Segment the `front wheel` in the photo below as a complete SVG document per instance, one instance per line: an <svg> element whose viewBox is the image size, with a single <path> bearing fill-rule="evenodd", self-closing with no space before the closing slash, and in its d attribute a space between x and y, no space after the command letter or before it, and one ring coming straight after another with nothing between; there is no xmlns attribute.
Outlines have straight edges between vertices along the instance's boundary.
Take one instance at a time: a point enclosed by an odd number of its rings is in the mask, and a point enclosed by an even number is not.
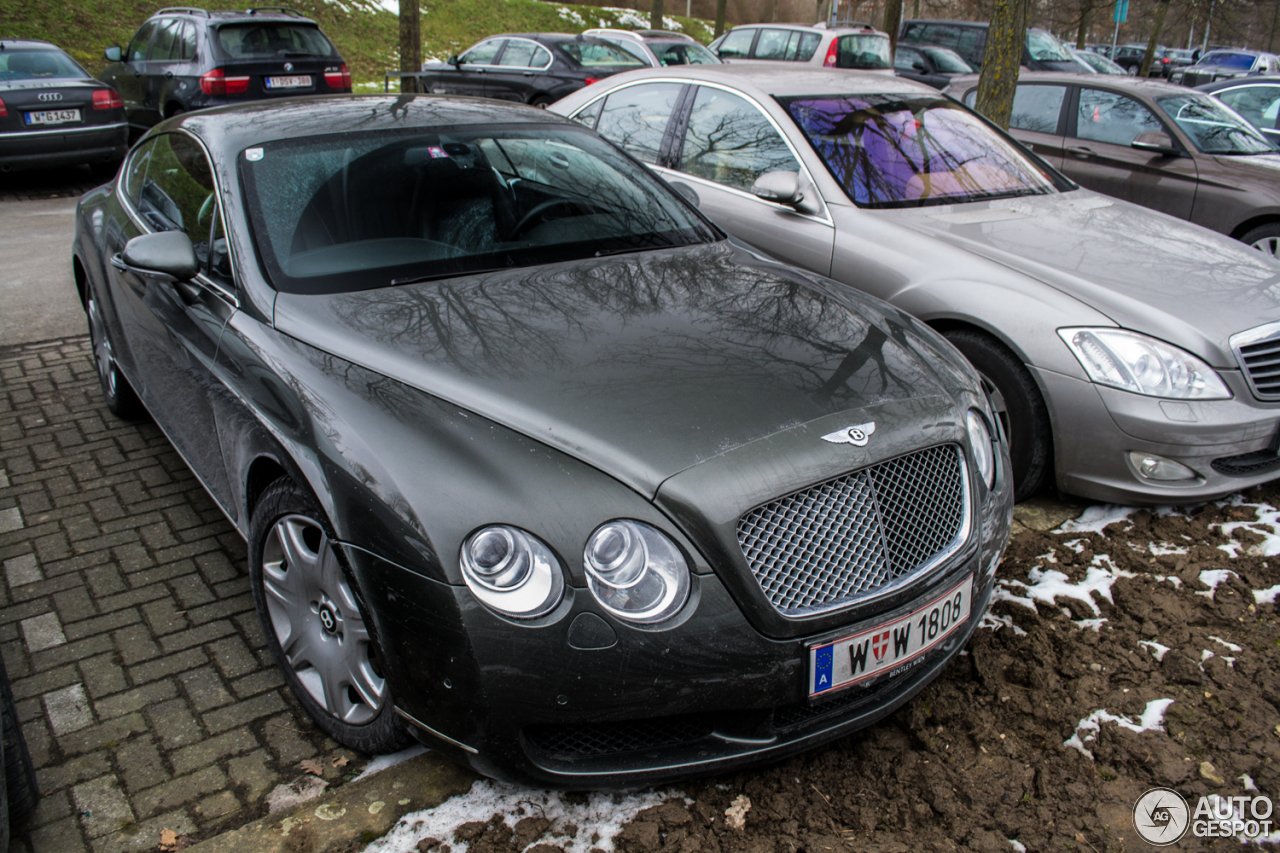
<svg viewBox="0 0 1280 853"><path fill-rule="evenodd" d="M391 687L385 677L377 642L371 634L354 589L336 552L328 524L311 494L286 478L274 482L261 497L251 519L249 546L251 588L269 646L294 695L324 732L344 746L369 754L391 753L412 743L412 737L394 710Z"/></svg>
<svg viewBox="0 0 1280 853"><path fill-rule="evenodd" d="M530 102L530 105L538 108L545 109L555 102L555 99L545 95L535 96Z"/></svg>
<svg viewBox="0 0 1280 853"><path fill-rule="evenodd" d="M979 373L984 387L990 397L995 414L1009 439L1012 472L1015 488L1015 501L1022 501L1034 496L1050 484L1053 477L1053 453L1051 424L1045 403L1035 382L1023 364L1007 347L988 335L968 330L957 330L945 333L945 337L966 357Z"/></svg>
<svg viewBox="0 0 1280 853"><path fill-rule="evenodd" d="M131 420L143 417L145 413L144 407L129 383L120 371L115 358L111 339L101 307L91 285L86 283L87 291L85 303L94 358L104 399L109 410L122 419Z"/></svg>
<svg viewBox="0 0 1280 853"><path fill-rule="evenodd" d="M1241 237L1242 242L1257 249L1274 258L1280 258L1280 222L1273 222L1254 228Z"/></svg>

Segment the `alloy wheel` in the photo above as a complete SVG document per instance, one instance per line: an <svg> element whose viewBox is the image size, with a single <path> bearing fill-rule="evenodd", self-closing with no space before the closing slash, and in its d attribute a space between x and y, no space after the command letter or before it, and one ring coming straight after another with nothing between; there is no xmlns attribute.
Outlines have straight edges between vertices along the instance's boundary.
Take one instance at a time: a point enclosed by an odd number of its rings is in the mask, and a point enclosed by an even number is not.
<svg viewBox="0 0 1280 853"><path fill-rule="evenodd" d="M111 344L98 304L91 292L86 299L95 364L104 388L110 396L114 397L117 393L117 376Z"/></svg>
<svg viewBox="0 0 1280 853"><path fill-rule="evenodd" d="M385 700L388 687L379 667L376 651L355 598L327 536L317 522L303 515L288 515L276 521L266 538L262 560L265 600L273 632L293 672L312 699L327 712L348 725L364 725L377 716Z"/></svg>
<svg viewBox="0 0 1280 853"><path fill-rule="evenodd" d="M999 388L985 374L979 373L981 383L990 400L993 410L993 414L998 420L1006 438L1012 436L1007 403Z"/></svg>
<svg viewBox="0 0 1280 853"><path fill-rule="evenodd" d="M1251 244L1255 248L1274 257L1280 256L1280 237L1274 236L1269 236L1260 239Z"/></svg>

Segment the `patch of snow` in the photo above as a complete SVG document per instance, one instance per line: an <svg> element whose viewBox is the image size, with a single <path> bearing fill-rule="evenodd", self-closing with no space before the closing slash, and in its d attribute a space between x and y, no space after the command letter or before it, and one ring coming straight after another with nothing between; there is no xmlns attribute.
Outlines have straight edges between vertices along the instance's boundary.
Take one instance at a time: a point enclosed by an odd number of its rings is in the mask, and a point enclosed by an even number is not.
<svg viewBox="0 0 1280 853"><path fill-rule="evenodd" d="M1257 791L1259 790L1251 776L1246 773L1238 777L1245 791Z"/></svg>
<svg viewBox="0 0 1280 853"><path fill-rule="evenodd" d="M1094 712L1079 722L1072 737L1063 742L1063 746L1076 749L1085 756L1093 760L1093 753L1086 748L1085 744L1095 739L1103 722L1113 722L1122 727L1135 732L1154 731L1163 731L1163 718L1167 708L1175 701L1172 699L1159 699L1148 702L1144 712L1136 722L1128 717L1110 714L1104 708Z"/></svg>
<svg viewBox="0 0 1280 853"><path fill-rule="evenodd" d="M669 31L683 32L683 26L676 20L670 17L664 16L663 21L664 28Z"/></svg>
<svg viewBox="0 0 1280 853"><path fill-rule="evenodd" d="M1235 541L1231 541L1223 545L1218 545L1217 548L1227 553L1230 558L1234 559L1238 557L1243 547L1241 543Z"/></svg>
<svg viewBox="0 0 1280 853"><path fill-rule="evenodd" d="M1163 542L1158 543L1153 541L1149 545L1149 551L1153 556L1172 555L1184 555L1189 553L1189 549L1183 546L1175 545L1171 543Z"/></svg>
<svg viewBox="0 0 1280 853"><path fill-rule="evenodd" d="M1233 652L1239 653L1243 651L1243 647L1225 640L1216 636L1211 635L1207 638L1218 643L1225 647L1229 650Z"/></svg>
<svg viewBox="0 0 1280 853"><path fill-rule="evenodd" d="M1137 508L1105 504L1089 506L1077 519L1068 520L1058 527L1055 532L1091 532L1102 533L1104 528L1112 523L1120 521L1127 521L1129 515L1137 511Z"/></svg>
<svg viewBox="0 0 1280 853"><path fill-rule="evenodd" d="M1251 521L1229 522L1212 525L1220 530L1223 535L1229 538L1236 529L1242 528L1260 534L1263 538L1262 542L1247 547L1244 552L1251 555L1268 556L1280 556L1280 509L1266 504L1247 503L1238 494L1226 501L1220 502L1218 506L1230 506L1250 508L1255 511L1256 519ZM1231 543L1240 549L1239 543ZM1218 546L1225 551L1227 546Z"/></svg>
<svg viewBox="0 0 1280 853"><path fill-rule="evenodd" d="M1055 552L1051 550L1045 554L1036 557L1035 559L1047 563L1058 563Z"/></svg>
<svg viewBox="0 0 1280 853"><path fill-rule="evenodd" d="M1257 604L1265 604L1274 603L1280 594L1280 585L1277 585L1264 590L1254 590L1253 595Z"/></svg>
<svg viewBox="0 0 1280 853"><path fill-rule="evenodd" d="M560 847L567 853L586 853L595 846L608 853L614 849L613 840L624 825L643 809L660 804L679 794L670 790L643 792L591 792L584 803L568 803L560 792L539 790L487 780L475 781L469 792L449 799L434 808L406 814L388 833L368 846L365 853L416 853L418 840L433 837L447 842L455 853L467 853L468 843L453 839L453 830L464 823L487 820L498 813L509 828L524 816L537 815L552 822L545 835L532 843L549 843ZM571 824L576 825L577 833L570 838L566 829Z"/></svg>
<svg viewBox="0 0 1280 853"><path fill-rule="evenodd" d="M1088 539L1076 539L1064 543L1065 546L1070 548L1077 554L1082 553L1088 543Z"/></svg>
<svg viewBox="0 0 1280 853"><path fill-rule="evenodd" d="M265 798L269 813L273 813L294 807L299 804L320 796L328 787L329 783L314 775L306 774L288 783L277 785Z"/></svg>
<svg viewBox="0 0 1280 853"><path fill-rule="evenodd" d="M352 781L358 781L428 751L426 747L420 744L416 744L395 753L376 756L365 767Z"/></svg>
<svg viewBox="0 0 1280 853"><path fill-rule="evenodd" d="M1182 583L1181 579L1175 576L1153 575L1156 580L1162 582L1169 582L1180 590Z"/></svg>
<svg viewBox="0 0 1280 853"><path fill-rule="evenodd" d="M1015 853L1026 853L1027 849L1024 844L1014 839L1007 839Z"/></svg>
<svg viewBox="0 0 1280 853"><path fill-rule="evenodd" d="M563 19L578 26L585 26L585 21L577 12L562 6L557 8L558 15Z"/></svg>
<svg viewBox="0 0 1280 853"><path fill-rule="evenodd" d="M1213 601L1217 586L1227 580L1228 576L1236 574L1233 571L1224 569L1211 570L1201 571L1199 575L1200 582L1210 587L1208 591L1197 591L1196 594L1206 597Z"/></svg>
<svg viewBox="0 0 1280 853"><path fill-rule="evenodd" d="M998 615L989 611L983 615L978 627L993 630L997 630L1002 627L1008 627L1017 636L1025 636L1027 632L1015 624L1010 616L1006 615Z"/></svg>
<svg viewBox="0 0 1280 853"><path fill-rule="evenodd" d="M629 27L637 29L647 29L649 24L649 19L640 15L633 10L629 9L614 7L601 7L606 11L615 13L617 26Z"/></svg>
<svg viewBox="0 0 1280 853"><path fill-rule="evenodd" d="M1112 602L1110 587L1120 577L1136 576L1115 566L1108 555L1098 553L1086 573L1086 577L1078 583L1072 583L1066 574L1053 569L1043 569L1039 566L1034 567L1027 573L1030 583L1014 580L1001 580L995 596L997 600L1008 600L1035 609L1034 602L1039 601L1053 606L1059 597L1080 600L1097 616L1101 614L1092 597L1092 593L1096 592L1107 601ZM1014 594L1014 588L1020 588L1024 595L1020 596Z"/></svg>
<svg viewBox="0 0 1280 853"><path fill-rule="evenodd" d="M1104 618L1099 618L1095 619L1073 620L1073 624L1082 629L1091 629L1096 632L1100 632L1100 628L1107 620Z"/></svg>
<svg viewBox="0 0 1280 853"><path fill-rule="evenodd" d="M399 4L398 0L376 0L377 5L379 6L384 10L398 16L399 14Z"/></svg>
<svg viewBox="0 0 1280 853"><path fill-rule="evenodd" d="M1162 661L1165 654L1170 651L1170 647L1165 646L1157 642L1151 641L1139 641L1139 645L1148 647L1155 658L1158 662Z"/></svg>

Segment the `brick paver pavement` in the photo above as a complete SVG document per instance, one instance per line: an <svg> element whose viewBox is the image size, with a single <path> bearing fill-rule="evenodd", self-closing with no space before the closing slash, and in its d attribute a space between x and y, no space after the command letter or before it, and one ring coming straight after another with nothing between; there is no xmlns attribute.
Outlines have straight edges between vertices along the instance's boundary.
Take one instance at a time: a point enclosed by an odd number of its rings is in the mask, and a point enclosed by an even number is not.
<svg viewBox="0 0 1280 853"><path fill-rule="evenodd" d="M154 424L121 422L103 406L86 336L0 350L0 644L43 793L28 842L35 853L155 850L162 827L197 837L245 823L265 813L264 793L300 775L299 761L319 754L342 753L315 729L288 692L263 642L245 571L245 545ZM341 774L326 760L327 779Z"/></svg>

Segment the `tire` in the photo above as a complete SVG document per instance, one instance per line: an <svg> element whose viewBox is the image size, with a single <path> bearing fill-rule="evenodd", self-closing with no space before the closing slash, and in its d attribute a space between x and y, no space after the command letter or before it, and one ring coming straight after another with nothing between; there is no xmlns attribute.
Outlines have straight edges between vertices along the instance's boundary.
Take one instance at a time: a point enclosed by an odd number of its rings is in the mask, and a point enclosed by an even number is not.
<svg viewBox="0 0 1280 853"><path fill-rule="evenodd" d="M35 770L17 715L14 700L7 675L0 661L0 731L3 739L4 785L7 807L5 811L5 841L13 830L20 830L34 813L39 802L39 792Z"/></svg>
<svg viewBox="0 0 1280 853"><path fill-rule="evenodd" d="M136 420L145 417L145 409L128 381L121 372L115 359L110 334L91 284L86 283L85 311L87 315L94 358L104 399L109 410L118 417L127 420Z"/></svg>
<svg viewBox="0 0 1280 853"><path fill-rule="evenodd" d="M945 333L945 337L964 355L977 370L992 401L996 416L1009 439L1015 501L1022 501L1034 496L1052 483L1054 472L1051 422L1041 394L1030 374L1013 352L990 336L975 331L958 330Z"/></svg>
<svg viewBox="0 0 1280 853"><path fill-rule="evenodd" d="M340 744L370 755L398 751L414 742L406 725L395 712L392 691L381 670L378 643L370 632L357 594L338 553L331 545L332 528L310 493L285 477L270 485L259 500L252 515L249 534L249 563L251 588L267 642L292 691L320 729Z"/></svg>
<svg viewBox="0 0 1280 853"><path fill-rule="evenodd" d="M1247 245L1260 250L1280 261L1280 222L1272 222L1257 227L1244 234L1240 239Z"/></svg>
<svg viewBox="0 0 1280 853"><path fill-rule="evenodd" d="M530 105L541 109L545 109L553 103L555 102L555 99L545 95L540 95L535 97L529 101Z"/></svg>

